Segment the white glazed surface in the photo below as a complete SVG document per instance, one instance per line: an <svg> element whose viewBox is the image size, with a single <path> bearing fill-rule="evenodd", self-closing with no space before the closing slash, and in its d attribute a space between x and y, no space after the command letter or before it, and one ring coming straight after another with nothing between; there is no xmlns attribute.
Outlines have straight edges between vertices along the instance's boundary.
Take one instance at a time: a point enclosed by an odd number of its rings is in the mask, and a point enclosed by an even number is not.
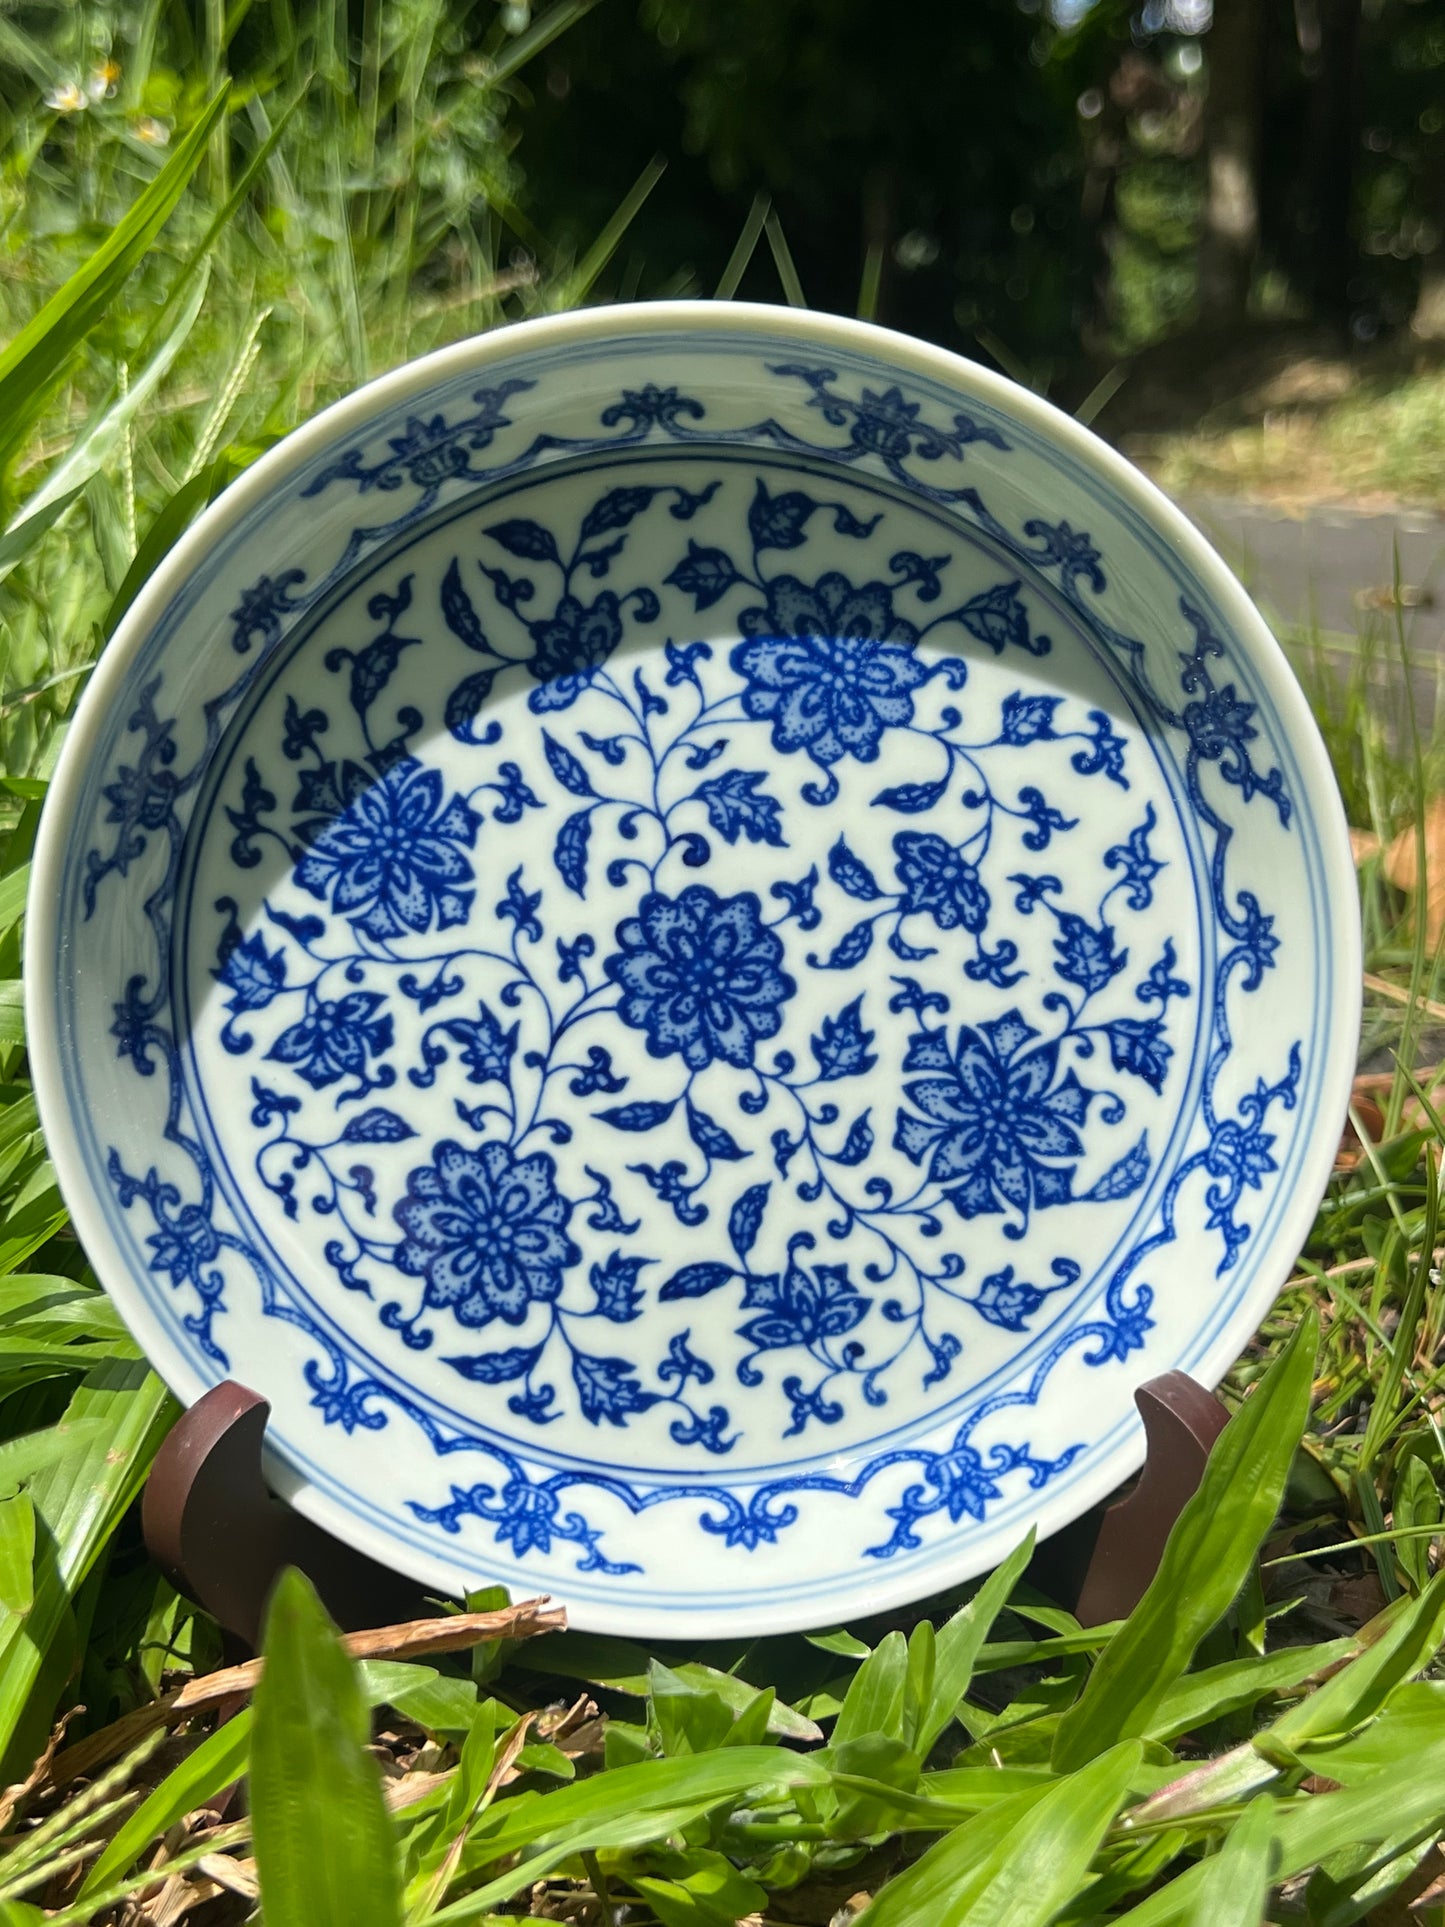
<svg viewBox="0 0 1445 1927"><path fill-rule="evenodd" d="M271 1399L273 1471L293 1504L425 1582L553 1592L578 1625L650 1636L759 1632L836 1622L938 1591L1080 1514L1139 1463L1134 1387L1172 1366L1214 1383L1250 1335L1292 1263L1327 1175L1354 1061L1360 962L1353 874L1332 775L1293 676L1246 596L1181 515L1099 441L1025 392L943 353L863 325L742 305L666 304L529 323L452 349L370 385L267 455L202 519L152 579L109 648L71 727L37 848L26 953L32 1061L51 1153L93 1263L160 1371L186 1401L229 1374Z"/></svg>

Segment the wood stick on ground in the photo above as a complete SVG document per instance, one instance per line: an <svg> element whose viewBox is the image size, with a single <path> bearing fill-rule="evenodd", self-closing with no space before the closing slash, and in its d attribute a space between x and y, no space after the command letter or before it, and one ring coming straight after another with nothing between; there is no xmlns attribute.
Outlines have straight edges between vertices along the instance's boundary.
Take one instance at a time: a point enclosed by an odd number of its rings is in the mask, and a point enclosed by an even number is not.
<svg viewBox="0 0 1445 1927"><path fill-rule="evenodd" d="M1412 998L1407 987L1399 986L1382 977L1367 972L1362 976L1365 988L1376 994L1401 1004L1413 1007L1434 1018L1445 1020L1445 1005L1422 997Z"/></svg>
<svg viewBox="0 0 1445 1927"><path fill-rule="evenodd" d="M343 1635L343 1645L353 1659L414 1660L467 1649L492 1639L523 1639L565 1629L566 1613L543 1597L497 1611L433 1617ZM230 1698L250 1695L261 1677L265 1661L259 1657L197 1678L58 1753L51 1764L50 1782L60 1788L119 1756L157 1726L175 1725Z"/></svg>

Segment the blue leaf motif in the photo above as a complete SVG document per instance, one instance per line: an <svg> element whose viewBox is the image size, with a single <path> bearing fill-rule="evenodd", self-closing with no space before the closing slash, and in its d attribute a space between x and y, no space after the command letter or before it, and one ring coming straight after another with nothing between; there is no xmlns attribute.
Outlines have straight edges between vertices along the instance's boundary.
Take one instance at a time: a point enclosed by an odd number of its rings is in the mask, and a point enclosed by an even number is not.
<svg viewBox="0 0 1445 1927"><path fill-rule="evenodd" d="M1191 993L1188 982L1173 975L1177 962L1173 939L1166 939L1162 955L1151 968L1145 981L1137 987L1135 994L1138 1001L1147 1004L1156 1001L1164 1011L1170 999L1188 997Z"/></svg>
<svg viewBox="0 0 1445 1927"><path fill-rule="evenodd" d="M583 766L577 757L562 745L547 731L543 730L542 737L546 758L554 775L564 788L579 798L596 798L597 794Z"/></svg>
<svg viewBox="0 0 1445 1927"><path fill-rule="evenodd" d="M270 920L293 936L302 946L307 946L324 934L326 926L322 919L311 914L296 918L287 913L273 908L268 903L266 912Z"/></svg>
<svg viewBox="0 0 1445 1927"><path fill-rule="evenodd" d="M589 1280L596 1297L596 1310L604 1318L617 1323L630 1322L638 1316L644 1295L638 1281L641 1269L656 1261L643 1257L625 1257L620 1251L614 1250L603 1265L593 1264L589 1271Z"/></svg>
<svg viewBox="0 0 1445 1927"><path fill-rule="evenodd" d="M819 1264L811 1272L791 1261L784 1276L750 1280L744 1303L747 1308L760 1308L760 1314L741 1325L738 1334L759 1350L771 1350L843 1336L861 1321L873 1301L859 1293L850 1281L847 1265Z"/></svg>
<svg viewBox="0 0 1445 1927"><path fill-rule="evenodd" d="M1130 833L1126 843L1111 847L1105 854L1104 862L1106 869L1122 871L1121 884L1127 887L1126 901L1133 910L1147 909L1152 903L1152 881L1166 865L1152 856L1148 840L1157 822L1154 806L1151 802L1146 807L1145 820Z"/></svg>
<svg viewBox="0 0 1445 1927"><path fill-rule="evenodd" d="M586 515L581 525L580 538L583 542L602 534L626 528L637 515L647 508L657 490L649 486L616 487L606 492Z"/></svg>
<svg viewBox="0 0 1445 1927"><path fill-rule="evenodd" d="M948 779L947 775L932 784L909 783L889 788L872 798L873 805L893 809L906 814L921 814L934 808L944 794Z"/></svg>
<svg viewBox="0 0 1445 1927"><path fill-rule="evenodd" d="M1048 653L1051 646L1048 637L1031 637L1026 611L1018 593L1020 582L1016 580L999 584L972 599L957 611L958 618L972 634L1000 655L1009 643L1020 647L1029 653L1040 656Z"/></svg>
<svg viewBox="0 0 1445 1927"><path fill-rule="evenodd" d="M624 740L619 736L598 738L586 731L580 731L580 740L590 749L601 756L608 765L614 767L620 766L625 761L626 747Z"/></svg>
<svg viewBox="0 0 1445 1927"><path fill-rule="evenodd" d="M575 1098L601 1092L611 1094L622 1091L628 1080L613 1073L611 1054L605 1047L593 1043L588 1048L588 1061L569 1082L568 1089Z"/></svg>
<svg viewBox="0 0 1445 1927"><path fill-rule="evenodd" d="M492 685L498 672L496 668L485 668L466 678L452 690L445 705L444 718L448 731L461 742L475 743L481 740L472 733L472 725L489 697Z"/></svg>
<svg viewBox="0 0 1445 1927"><path fill-rule="evenodd" d="M485 1002L481 1000L477 1019L450 1019L443 1025L444 1033L460 1046L460 1060L467 1068L467 1081L478 1084L508 1081L510 1064L516 1049L519 1027L517 1022L506 1028ZM412 1073L412 1083L420 1083L417 1074Z"/></svg>
<svg viewBox="0 0 1445 1927"><path fill-rule="evenodd" d="M690 539L687 556L664 580L693 598L696 612L700 612L716 604L734 583L742 580L730 557L720 549L705 547Z"/></svg>
<svg viewBox="0 0 1445 1927"><path fill-rule="evenodd" d="M1053 718L1062 698L1052 696L1026 695L1016 691L1004 698L999 741L1021 747L1034 741L1054 739Z"/></svg>
<svg viewBox="0 0 1445 1927"><path fill-rule="evenodd" d="M700 785L694 794L706 803L710 823L732 845L742 833L750 842L786 847L782 831L779 801L757 788L765 779L763 772L732 769L721 776L709 779ZM704 753L711 761L711 752Z"/></svg>
<svg viewBox="0 0 1445 1927"><path fill-rule="evenodd" d="M234 1013L264 1008L285 986L286 968L284 952L268 953L259 933L254 933L233 946L222 969L211 973L233 993L225 1008Z"/></svg>
<svg viewBox="0 0 1445 1927"><path fill-rule="evenodd" d="M738 1161L750 1155L733 1138L727 1130L707 1114L696 1107L689 1098L685 1104L689 1132L695 1144L711 1159L719 1161Z"/></svg>
<svg viewBox="0 0 1445 1927"><path fill-rule="evenodd" d="M833 527L835 532L856 539L866 539L883 519L881 511L865 520L857 517L844 505L840 503L832 505L834 509Z"/></svg>
<svg viewBox="0 0 1445 1927"><path fill-rule="evenodd" d="M771 548L786 550L801 546L805 539L805 525L820 505L812 497L801 491L789 491L773 496L759 477L748 515L749 531L756 551Z"/></svg>
<svg viewBox="0 0 1445 1927"><path fill-rule="evenodd" d="M864 1029L861 1019L861 994L844 1007L835 1018L824 1016L820 1032L809 1040L819 1067L819 1080L824 1082L861 1074L874 1066L877 1058L869 1049L874 1037L874 1031Z"/></svg>
<svg viewBox="0 0 1445 1927"><path fill-rule="evenodd" d="M740 1261L744 1263L754 1244L763 1220L771 1190L771 1181L764 1181L750 1187L741 1195L732 1208L729 1218L729 1238Z"/></svg>
<svg viewBox="0 0 1445 1927"><path fill-rule="evenodd" d="M554 537L548 530L532 520L520 518L504 521L486 528L484 532L495 540L511 554L523 559L555 562L559 564L561 560Z"/></svg>
<svg viewBox="0 0 1445 1927"><path fill-rule="evenodd" d="M1130 786L1124 770L1125 739L1112 730L1110 719L1106 712L1095 710L1089 712L1088 719L1092 726L1090 750L1075 752L1070 759L1071 765L1076 772L1083 775L1104 774L1108 780L1127 790Z"/></svg>
<svg viewBox="0 0 1445 1927"><path fill-rule="evenodd" d="M498 1384L524 1377L536 1362L541 1349L540 1345L532 1347L514 1347L491 1353L445 1357L441 1360L469 1381L486 1384Z"/></svg>
<svg viewBox="0 0 1445 1927"><path fill-rule="evenodd" d="M584 809L571 814L559 828L553 850L554 863L563 880L572 891L583 898L586 894L588 849L591 829L591 810Z"/></svg>
<svg viewBox="0 0 1445 1927"><path fill-rule="evenodd" d="M1033 829L1022 836L1023 846L1033 852L1041 852L1048 847L1053 833L1066 831L1077 826L1078 819L1068 819L1056 808L1050 805L1036 786L1026 786L1019 791L1019 802L1034 825Z"/></svg>
<svg viewBox="0 0 1445 1927"><path fill-rule="evenodd" d="M972 1303L985 1320L1005 1330L1021 1333L1027 1330L1026 1322L1043 1304L1045 1294L1032 1284L1016 1280L1013 1265L1008 1265L998 1272L985 1277Z"/></svg>
<svg viewBox="0 0 1445 1927"><path fill-rule="evenodd" d="M676 1100L666 1102L639 1100L628 1104L603 1110L595 1114L601 1120L620 1130L637 1133L652 1130L668 1120L676 1106Z"/></svg>
<svg viewBox="0 0 1445 1927"><path fill-rule="evenodd" d="M470 650L487 656L494 653L461 578L458 560L454 557L448 567L443 580L440 599L443 616L448 628Z"/></svg>
<svg viewBox="0 0 1445 1927"><path fill-rule="evenodd" d="M809 953L808 962L818 968L840 970L853 968L869 954L873 939L873 921L865 918L844 935L834 947L825 961L820 961L815 953Z"/></svg>
<svg viewBox="0 0 1445 1927"><path fill-rule="evenodd" d="M416 1136L414 1128L393 1112L383 1107L373 1107L350 1119L343 1132L340 1141L347 1144L380 1143L397 1143Z"/></svg>
<svg viewBox="0 0 1445 1927"><path fill-rule="evenodd" d="M828 853L828 868L831 878L852 897L865 902L879 899L883 894L869 868L848 846L841 834Z"/></svg>
<svg viewBox="0 0 1445 1927"><path fill-rule="evenodd" d="M499 921L512 921L516 924L518 937L525 935L537 942L541 942L543 931L535 913L542 903L542 891L528 892L523 883L523 865L518 865L507 877L507 894L495 907L495 913Z"/></svg>
<svg viewBox="0 0 1445 1927"><path fill-rule="evenodd" d="M1139 1076L1157 1092L1161 1092L1173 1049L1164 1039L1163 1019L1142 1020L1120 1018L1104 1026L1109 1043L1114 1069Z"/></svg>
<svg viewBox="0 0 1445 1927"><path fill-rule="evenodd" d="M770 885L770 895L788 904L788 915L796 917L802 930L815 929L821 921L821 913L814 904L813 895L818 879L817 867L811 865L807 875L797 882L779 881Z"/></svg>
<svg viewBox="0 0 1445 1927"><path fill-rule="evenodd" d="M596 1426L603 1418L618 1426L625 1426L627 1414L644 1411L657 1402L657 1394L644 1392L629 1361L618 1358L603 1358L575 1351L572 1363L573 1378L579 1394L583 1416Z"/></svg>
<svg viewBox="0 0 1445 1927"><path fill-rule="evenodd" d="M843 1147L832 1156L834 1162L850 1167L859 1165L870 1155L874 1142L874 1134L869 1121L871 1112L866 1109L850 1128Z"/></svg>
<svg viewBox="0 0 1445 1927"><path fill-rule="evenodd" d="M925 557L915 551L904 549L890 556L889 568L901 583L915 582L919 600L926 603L937 602L943 590L938 572L952 559L947 555Z"/></svg>
<svg viewBox="0 0 1445 1927"><path fill-rule="evenodd" d="M705 1296L727 1284L736 1274L732 1268L724 1264L704 1261L685 1266L661 1287L658 1296L660 1301L669 1302Z"/></svg>
<svg viewBox="0 0 1445 1927"><path fill-rule="evenodd" d="M1130 1196L1144 1183L1150 1168L1151 1162L1146 1133L1083 1195L1084 1201L1100 1202L1121 1200Z"/></svg>
<svg viewBox="0 0 1445 1927"><path fill-rule="evenodd" d="M664 642L664 653L669 665L664 681L668 687L677 687L688 681L701 692L702 686L696 667L697 662L711 659L713 652L709 643L699 640L680 645L671 639Z"/></svg>
<svg viewBox="0 0 1445 1927"><path fill-rule="evenodd" d="M1115 952L1113 927L1105 922L1095 927L1072 912L1060 912L1059 917L1060 937L1055 940L1054 947L1061 960L1054 966L1056 974L1092 995L1104 987L1127 963L1128 951Z"/></svg>

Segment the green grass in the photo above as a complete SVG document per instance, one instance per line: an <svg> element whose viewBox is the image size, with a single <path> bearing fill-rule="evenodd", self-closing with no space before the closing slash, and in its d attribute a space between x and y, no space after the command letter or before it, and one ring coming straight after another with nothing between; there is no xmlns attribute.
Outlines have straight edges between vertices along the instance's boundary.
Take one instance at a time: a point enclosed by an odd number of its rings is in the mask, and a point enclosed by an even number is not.
<svg viewBox="0 0 1445 1927"><path fill-rule="evenodd" d="M1342 364L1325 371L1344 381L1346 392L1251 409L1259 418L1237 426L1200 428L1138 440L1129 450L1169 492L1240 494L1297 501L1379 502L1387 499L1445 508L1445 366L1357 375Z"/></svg>
<svg viewBox="0 0 1445 1927"><path fill-rule="evenodd" d="M499 319L584 299L652 174L581 260L552 259L515 216L506 109L516 61L572 17L568 5L475 56L441 5L373 2L360 46L340 52L341 12L269 8L260 42L244 42L251 8L174 9L140 8L125 39L88 39L109 11L58 10L39 39L0 13L0 334L0 497L0 1684L0 1925L189 1919L213 1927L251 1916L258 1885L268 1927L418 1927L520 1916L663 1927L864 1919L865 1927L1020 1927L1400 1920L1390 1896L1429 1884L1445 1822L1445 1595L1434 1564L1445 1526L1445 1298L1437 1284L1445 971L1375 859L1363 868L1369 1085L1363 1149L1332 1185L1294 1278L1224 1388L1235 1417L1143 1603L1124 1625L1086 1630L1024 1581L1027 1546L980 1586L851 1632L666 1650L483 1619L442 1656L395 1643L349 1659L299 1578L277 1592L255 1706L217 1725L221 1659L217 1629L169 1588L142 1553L132 1501L174 1410L89 1273L52 1179L29 1088L18 994L26 868L46 779L73 697L122 610L191 517L274 438L366 374ZM1445 734L1402 693L1382 708L1374 674L1399 637L1367 635L1343 680L1306 636L1296 645L1354 824L1388 840L1445 790ZM84 111L43 105L89 83L102 56L119 70ZM223 1790L245 1777L248 1797L220 1811ZM58 1753L45 1744L60 1713L72 1714Z"/></svg>

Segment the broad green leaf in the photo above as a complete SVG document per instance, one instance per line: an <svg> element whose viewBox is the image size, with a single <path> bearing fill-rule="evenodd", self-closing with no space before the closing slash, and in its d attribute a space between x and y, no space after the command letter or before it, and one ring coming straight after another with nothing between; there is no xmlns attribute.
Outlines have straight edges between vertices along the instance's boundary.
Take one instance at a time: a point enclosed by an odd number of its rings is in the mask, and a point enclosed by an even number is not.
<svg viewBox="0 0 1445 1927"><path fill-rule="evenodd" d="M37 1473L72 1456L104 1434L104 1426L100 1421L92 1420L79 1423L49 1426L5 1442L0 1448L0 1492L34 1477Z"/></svg>
<svg viewBox="0 0 1445 1927"><path fill-rule="evenodd" d="M1382 1718L1358 1737L1311 1757L1311 1764L1325 1776L1342 1781L1342 1790L1313 1796L1297 1804L1271 1803L1271 1838L1278 1852L1272 1878L1277 1884L1305 1873L1340 1850L1416 1837L1431 1829L1445 1832L1445 1689L1413 1685L1400 1690ZM1188 1927L1207 1863L1195 1865L1120 1918L1118 1927Z"/></svg>
<svg viewBox="0 0 1445 1927"><path fill-rule="evenodd" d="M0 1501L0 1606L7 1614L26 1615L34 1602L34 1563L36 1536L35 1510L28 1493L20 1492Z"/></svg>
<svg viewBox="0 0 1445 1927"><path fill-rule="evenodd" d="M734 1726L734 1713L716 1692L685 1680L655 1659L649 1670L649 1711L663 1753L669 1757L708 1752L721 1746Z"/></svg>
<svg viewBox="0 0 1445 1927"><path fill-rule="evenodd" d="M961 1826L927 1851L916 1864L888 1883L860 1918L859 1927L1008 1927L1044 1927L1077 1894L1095 1854L1127 1794L1142 1759L1142 1745L1134 1740L1111 1749L1076 1773L1055 1781L1041 1796L1021 1795Z"/></svg>
<svg viewBox="0 0 1445 1927"><path fill-rule="evenodd" d="M642 1699L649 1693L649 1672L653 1656L644 1648L626 1640L578 1633L559 1633L519 1645L515 1662L519 1668L578 1680ZM755 1702L758 1689L745 1679L699 1662L685 1661L672 1668L678 1679L715 1692L739 1716ZM769 1716L768 1731L777 1737L815 1744L824 1737L816 1722L776 1698Z"/></svg>
<svg viewBox="0 0 1445 1927"><path fill-rule="evenodd" d="M21 519L11 525L6 538L23 530L28 520L72 499L103 465L158 386L193 327L201 307L209 276L209 262L203 262L187 292L176 322L145 363L133 373L125 392L102 406L76 436L62 460L49 472L41 488L25 502Z"/></svg>
<svg viewBox="0 0 1445 1927"><path fill-rule="evenodd" d="M1426 1463L1418 1456L1411 1456L1397 1479L1393 1499L1393 1517L1396 1528L1426 1528L1441 1523L1442 1506L1440 1490ZM1396 1557L1409 1576L1416 1591L1423 1591L1429 1579L1429 1541L1422 1533L1420 1537L1398 1541L1394 1549Z"/></svg>
<svg viewBox="0 0 1445 1927"><path fill-rule="evenodd" d="M1202 1875L1190 1918L1190 1927L1260 1927L1265 1920L1274 1846L1271 1827L1273 1808L1269 1796L1261 1795L1252 1800L1229 1833L1221 1851L1203 1863Z"/></svg>
<svg viewBox="0 0 1445 1927"><path fill-rule="evenodd" d="M1442 1571L1416 1600L1402 1599L1390 1608L1395 1620L1386 1633L1318 1689L1281 1715L1268 1730L1272 1738L1292 1749L1311 1739L1352 1730L1376 1713L1399 1684L1425 1668L1436 1657L1445 1638L1445 1575Z"/></svg>
<svg viewBox="0 0 1445 1927"><path fill-rule="evenodd" d="M88 1873L81 1889L81 1897L99 1892L128 1871L148 1846L190 1811L195 1810L237 1780L245 1770L249 1756L253 1709L247 1706L204 1739L155 1788L125 1821Z"/></svg>
<svg viewBox="0 0 1445 1927"><path fill-rule="evenodd" d="M433 1734L459 1740L469 1732L477 1711L477 1687L474 1681L440 1673L422 1666L387 1663L386 1672L393 1673L406 1672L414 1676L410 1683L390 1685L379 1691L369 1686L368 1692L374 1703L388 1704ZM373 1662L363 1669L366 1675L382 1669Z"/></svg>
<svg viewBox="0 0 1445 1927"><path fill-rule="evenodd" d="M690 1853L668 1856L679 1864L665 1874L631 1875L630 1883L650 1906L662 1927L731 1927L745 1916L763 1915L768 1905L767 1891L738 1871L722 1854L698 1848Z"/></svg>
<svg viewBox="0 0 1445 1927"><path fill-rule="evenodd" d="M806 1635L806 1643L820 1650L839 1656L862 1659L868 1657L872 1650L865 1642L846 1630L839 1630L825 1633Z"/></svg>
<svg viewBox="0 0 1445 1927"><path fill-rule="evenodd" d="M140 541L134 557L111 602L101 626L103 636L108 639L139 592L198 513L212 502L240 471L240 464L225 451L182 484L164 503Z"/></svg>
<svg viewBox="0 0 1445 1927"><path fill-rule="evenodd" d="M523 1860L436 1915L427 1927L450 1927L504 1901L577 1852L644 1846L667 1838L699 1816L745 1799L753 1806L801 1787L826 1787L829 1775L820 1759L771 1747L742 1747L671 1759L650 1759L540 1794L516 1796L488 1810L469 1836L460 1869L469 1875L521 1851Z"/></svg>
<svg viewBox="0 0 1445 1927"><path fill-rule="evenodd" d="M1143 1599L1099 1658L1081 1696L1060 1722L1053 1751L1056 1770L1067 1773L1119 1740L1146 1731L1166 1692L1183 1674L1198 1643L1227 1611L1279 1510L1293 1457L1308 1415L1318 1327L1311 1310L1253 1394L1233 1416L1214 1446L1199 1486L1174 1525L1154 1577Z"/></svg>
<svg viewBox="0 0 1445 1927"><path fill-rule="evenodd" d="M1365 1630L1370 1642L1359 1653L1360 1640L1334 1643L1358 1652L1353 1660L1246 1742L1182 1774L1135 1815L1136 1824L1156 1825L1166 1819L1195 1817L1223 1805L1237 1803L1295 1761L1299 1749L1353 1730L1377 1713L1404 1680L1423 1669L1437 1653L1445 1626L1445 1578L1444 1574L1419 1599L1399 1598ZM1189 1711L1187 1693L1194 1681L1186 1677L1167 1697L1149 1731L1156 1738L1188 1729L1179 1724L1180 1711ZM1211 1671L1234 1674L1241 1668L1271 1675L1296 1656L1287 1652L1262 1661L1234 1663ZM1315 1670L1327 1648L1303 1649L1300 1660L1315 1658L1302 1677Z"/></svg>
<svg viewBox="0 0 1445 1927"><path fill-rule="evenodd" d="M36 1691L44 1667L56 1648L51 1674L57 1694L74 1656L63 1648L68 1630L73 1630L72 1601L139 1489L176 1409L162 1383L139 1362L111 1362L90 1368L71 1398L60 1426L86 1432L87 1444L36 1474L27 1488L38 1518L34 1603L23 1620L10 1614L0 1618L0 1772L8 1779L22 1778L42 1744L54 1709L54 1695Z"/></svg>
<svg viewBox="0 0 1445 1927"><path fill-rule="evenodd" d="M946 1623L937 1636L930 1697L927 1706L921 1709L910 1744L924 1760L953 1717L960 1701L968 1691L983 1643L1033 1554L1034 1538L1032 1530L1018 1548L993 1572L970 1601Z"/></svg>
<svg viewBox="0 0 1445 1927"><path fill-rule="evenodd" d="M309 1581L293 1568L282 1574L268 1609L263 1643L266 1665L255 1694L249 1787L255 1857L267 1927L313 1927L332 1920L350 1927L398 1927L402 1919L399 1855L393 1826L385 1808L377 1765L364 1750L370 1735L368 1709L355 1664L348 1658Z"/></svg>
<svg viewBox="0 0 1445 1927"><path fill-rule="evenodd" d="M874 1652L862 1664L853 1677L832 1733L833 1746L873 1734L881 1734L894 1739L903 1740L903 1714L908 1666L908 1648L902 1632L896 1630L888 1634Z"/></svg>
<svg viewBox="0 0 1445 1927"><path fill-rule="evenodd" d="M1353 1927L1373 1916L1371 1911L1412 1874L1435 1844L1436 1828L1431 1823L1422 1834L1413 1828L1407 1837L1346 1848L1330 1856L1311 1875L1304 1891L1311 1927ZM1388 1909L1379 1918L1389 1920Z"/></svg>
<svg viewBox="0 0 1445 1927"><path fill-rule="evenodd" d="M30 865L27 863L5 875L0 882L0 930L9 929L23 914L30 878Z"/></svg>
<svg viewBox="0 0 1445 1927"><path fill-rule="evenodd" d="M894 1824L900 1807L916 1793L920 1779L920 1757L894 1736L872 1731L830 1746L827 1759L838 1778L839 1803L828 1822L829 1834L843 1840L885 1835Z"/></svg>
<svg viewBox="0 0 1445 1927"><path fill-rule="evenodd" d="M25 1039L24 1008L24 992L19 980L0 982L0 1045L24 1044Z"/></svg>
<svg viewBox="0 0 1445 1927"><path fill-rule="evenodd" d="M1145 1731L1151 1739L1169 1741L1224 1715L1255 1705L1272 1694L1284 1691L1349 1657L1359 1647L1356 1639L1344 1638L1316 1646L1287 1648L1269 1657L1231 1661L1184 1676L1167 1690Z"/></svg>
<svg viewBox="0 0 1445 1927"><path fill-rule="evenodd" d="M4 580L64 514L83 495L83 486L76 486L67 492L51 499L43 507L32 509L28 506L22 518L12 523L0 537L0 581ZM15 782L27 779L8 779L7 788Z"/></svg>
<svg viewBox="0 0 1445 1927"><path fill-rule="evenodd" d="M168 162L88 261L54 294L0 355L0 467L8 467L76 346L109 309L119 288L150 246L181 198L225 106L225 90L219 92L176 146Z"/></svg>

